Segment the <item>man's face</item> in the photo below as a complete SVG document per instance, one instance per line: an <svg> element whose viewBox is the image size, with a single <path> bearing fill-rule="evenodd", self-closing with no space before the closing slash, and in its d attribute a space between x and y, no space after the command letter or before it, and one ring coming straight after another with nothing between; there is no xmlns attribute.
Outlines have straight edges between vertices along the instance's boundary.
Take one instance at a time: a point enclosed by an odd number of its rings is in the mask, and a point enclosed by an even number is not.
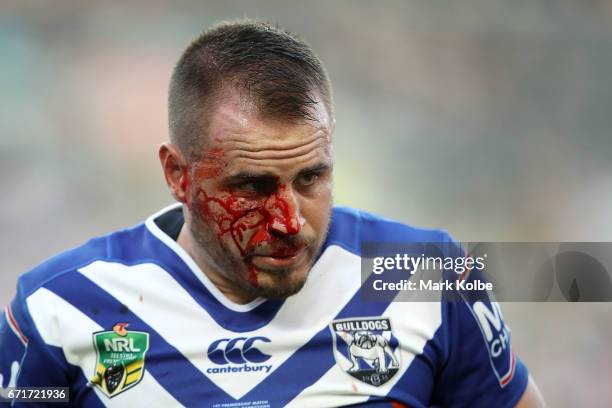
<svg viewBox="0 0 612 408"><path fill-rule="evenodd" d="M325 238L330 219L332 200L331 187L332 165L330 140L332 128L327 110L322 103L316 106L317 120L306 124L260 118L253 109L235 98L221 103L209 116L207 140L199 158L188 165L188 172L185 176L188 211L187 224L197 244L196 250L205 263L229 285L242 293L270 298L284 298L301 290L311 266Z"/></svg>

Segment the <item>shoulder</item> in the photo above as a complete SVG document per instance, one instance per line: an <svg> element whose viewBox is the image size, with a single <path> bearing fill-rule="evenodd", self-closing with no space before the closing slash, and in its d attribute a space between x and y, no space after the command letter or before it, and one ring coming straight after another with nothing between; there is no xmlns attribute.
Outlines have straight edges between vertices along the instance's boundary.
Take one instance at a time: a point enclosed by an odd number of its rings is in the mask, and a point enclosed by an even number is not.
<svg viewBox="0 0 612 408"><path fill-rule="evenodd" d="M62 252L48 259L19 277L18 285L19 297L26 297L40 288L56 280L61 279L98 260L112 260L123 263L129 262L133 255L134 250L142 246L142 238L145 233L145 227L143 223L131 228L120 230L101 236L93 238L80 246Z"/></svg>
<svg viewBox="0 0 612 408"><path fill-rule="evenodd" d="M360 245L365 242L382 242L395 243L428 242L451 243L452 239L446 230L438 229L421 228L389 219L370 213L348 207L338 206L333 209L329 233L326 242L326 246L337 245L355 254L361 254Z"/></svg>

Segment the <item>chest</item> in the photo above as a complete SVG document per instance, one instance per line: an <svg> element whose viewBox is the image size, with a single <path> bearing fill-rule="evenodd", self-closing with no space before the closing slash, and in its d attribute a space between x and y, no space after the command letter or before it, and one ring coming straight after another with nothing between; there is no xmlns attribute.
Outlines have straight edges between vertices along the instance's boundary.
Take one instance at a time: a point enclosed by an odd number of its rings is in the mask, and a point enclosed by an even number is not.
<svg viewBox="0 0 612 408"><path fill-rule="evenodd" d="M168 322L166 327L153 327L143 321L120 321L107 329L86 331L63 346L77 366L75 394L81 402L95 397L108 406L147 402L148 406L209 406L228 407L240 402L244 406L339 406L391 398L415 406L419 400L425 405L431 392L437 356L430 344L437 323L435 307L424 304L392 304L381 314L360 311L333 316L315 327L309 326L298 328L280 319L254 331L238 332L228 330L211 322L193 321L191 325L179 329ZM406 319L407 311L416 318ZM116 315L116 320L127 316Z"/></svg>

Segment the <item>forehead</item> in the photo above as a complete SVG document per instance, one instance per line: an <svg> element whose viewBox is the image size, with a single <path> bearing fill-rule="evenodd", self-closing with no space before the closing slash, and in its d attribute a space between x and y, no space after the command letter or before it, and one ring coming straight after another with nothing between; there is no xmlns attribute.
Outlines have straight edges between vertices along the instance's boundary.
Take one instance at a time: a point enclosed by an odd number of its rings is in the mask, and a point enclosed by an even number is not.
<svg viewBox="0 0 612 408"><path fill-rule="evenodd" d="M289 120L261 117L256 108L248 99L240 97L237 93L233 92L225 96L209 114L207 131L208 137L207 143L208 147L214 145L238 142L249 144L258 144L262 143L279 144L295 142L316 132L325 133L328 139L331 135L331 119L324 104L320 102L313 106L311 113L315 120L304 121L300 120Z"/></svg>
<svg viewBox="0 0 612 408"><path fill-rule="evenodd" d="M234 96L221 101L208 116L207 138L202 152L205 158L211 151L216 156L222 155L228 162L229 167L259 166L268 167L280 167L330 159L330 150L332 123L324 104L320 102L314 106L312 113L316 120L304 121L296 121L262 118L251 104Z"/></svg>

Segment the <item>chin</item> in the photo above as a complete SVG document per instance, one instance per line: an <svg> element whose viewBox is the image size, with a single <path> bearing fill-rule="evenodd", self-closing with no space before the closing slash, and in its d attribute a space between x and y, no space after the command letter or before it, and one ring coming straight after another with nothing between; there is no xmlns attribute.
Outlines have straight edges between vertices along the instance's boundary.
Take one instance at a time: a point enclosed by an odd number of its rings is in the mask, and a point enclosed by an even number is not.
<svg viewBox="0 0 612 408"><path fill-rule="evenodd" d="M296 269L283 269L271 271L263 270L258 270L258 279L257 286L252 286L252 290L258 297L262 297L268 299L284 299L297 293L302 289L306 282L310 268L310 264L306 267L302 266Z"/></svg>

